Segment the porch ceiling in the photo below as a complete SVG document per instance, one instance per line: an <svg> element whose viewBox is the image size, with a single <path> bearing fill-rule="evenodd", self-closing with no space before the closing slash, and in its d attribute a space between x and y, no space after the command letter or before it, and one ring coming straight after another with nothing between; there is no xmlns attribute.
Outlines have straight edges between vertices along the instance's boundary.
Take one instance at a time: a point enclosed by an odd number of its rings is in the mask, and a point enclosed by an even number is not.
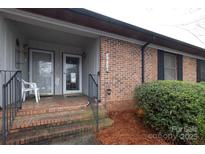
<svg viewBox="0 0 205 154"><path fill-rule="evenodd" d="M32 40L36 40L46 42L59 44L64 45L68 45L80 47L84 47L87 43L89 40L93 40L94 38L82 36L75 34L68 33L61 31L56 30L38 26L20 22L12 21L14 20L10 20L8 21L15 25L20 33L24 35L27 39Z"/></svg>

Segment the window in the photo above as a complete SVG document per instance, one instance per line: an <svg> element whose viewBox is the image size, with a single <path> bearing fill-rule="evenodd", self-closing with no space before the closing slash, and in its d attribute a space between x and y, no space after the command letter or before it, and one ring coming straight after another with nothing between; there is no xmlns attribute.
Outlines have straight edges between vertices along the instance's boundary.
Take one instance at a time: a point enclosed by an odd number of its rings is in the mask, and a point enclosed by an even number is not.
<svg viewBox="0 0 205 154"><path fill-rule="evenodd" d="M197 72L197 79L200 83L200 81L205 81L205 61L203 60L198 60L197 65L198 65L197 69L198 67Z"/></svg>
<svg viewBox="0 0 205 154"><path fill-rule="evenodd" d="M164 53L164 79L167 80L177 80L177 60L176 55L168 53Z"/></svg>
<svg viewBox="0 0 205 154"><path fill-rule="evenodd" d="M161 50L158 50L158 80L183 80L183 56L179 54L175 54L169 53L165 51Z"/></svg>

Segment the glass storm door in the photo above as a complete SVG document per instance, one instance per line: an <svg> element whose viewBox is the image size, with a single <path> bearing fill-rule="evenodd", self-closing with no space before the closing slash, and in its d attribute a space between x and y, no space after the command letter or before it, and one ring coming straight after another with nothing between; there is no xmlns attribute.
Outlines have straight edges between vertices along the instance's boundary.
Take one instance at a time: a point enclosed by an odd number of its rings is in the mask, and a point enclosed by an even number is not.
<svg viewBox="0 0 205 154"><path fill-rule="evenodd" d="M64 69L63 76L64 86L63 84L64 90L64 94L77 93L81 93L82 91L82 69L82 60L81 56L72 55L64 54Z"/></svg>
<svg viewBox="0 0 205 154"><path fill-rule="evenodd" d="M30 50L30 82L35 82L40 90L40 94L43 95L52 95L53 93L53 85L54 87L53 80L53 53L51 52L40 50L32 50L34 49Z"/></svg>

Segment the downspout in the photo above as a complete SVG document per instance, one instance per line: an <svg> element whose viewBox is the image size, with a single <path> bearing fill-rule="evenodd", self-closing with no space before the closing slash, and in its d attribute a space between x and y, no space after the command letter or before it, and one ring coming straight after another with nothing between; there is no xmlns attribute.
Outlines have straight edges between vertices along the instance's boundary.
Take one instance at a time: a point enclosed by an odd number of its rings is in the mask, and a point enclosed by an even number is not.
<svg viewBox="0 0 205 154"><path fill-rule="evenodd" d="M141 82L144 83L144 54L145 48L151 43L149 42L148 42L144 44L141 49Z"/></svg>

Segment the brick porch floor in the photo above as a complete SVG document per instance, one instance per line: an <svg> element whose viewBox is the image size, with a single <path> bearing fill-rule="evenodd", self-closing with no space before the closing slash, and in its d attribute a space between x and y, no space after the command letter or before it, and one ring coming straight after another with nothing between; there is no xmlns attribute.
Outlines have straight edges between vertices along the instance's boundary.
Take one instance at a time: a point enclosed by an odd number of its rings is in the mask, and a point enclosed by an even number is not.
<svg viewBox="0 0 205 154"><path fill-rule="evenodd" d="M39 103L36 103L34 98L28 98L23 104L23 109L33 109L49 107L60 107L71 106L69 107L78 106L85 106L88 102L88 100L86 96L57 96L54 96L50 97L41 97L41 99Z"/></svg>

